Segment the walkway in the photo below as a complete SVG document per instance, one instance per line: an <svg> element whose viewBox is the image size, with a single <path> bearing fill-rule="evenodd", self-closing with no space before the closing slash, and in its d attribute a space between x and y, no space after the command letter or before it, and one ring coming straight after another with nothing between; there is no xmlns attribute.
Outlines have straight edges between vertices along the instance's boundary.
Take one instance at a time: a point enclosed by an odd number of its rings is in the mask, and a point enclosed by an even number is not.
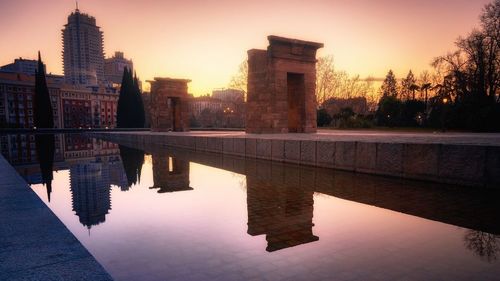
<svg viewBox="0 0 500 281"><path fill-rule="evenodd" d="M37 196L23 179L5 159L0 153L0 280L113 280L106 271L52 212Z"/></svg>

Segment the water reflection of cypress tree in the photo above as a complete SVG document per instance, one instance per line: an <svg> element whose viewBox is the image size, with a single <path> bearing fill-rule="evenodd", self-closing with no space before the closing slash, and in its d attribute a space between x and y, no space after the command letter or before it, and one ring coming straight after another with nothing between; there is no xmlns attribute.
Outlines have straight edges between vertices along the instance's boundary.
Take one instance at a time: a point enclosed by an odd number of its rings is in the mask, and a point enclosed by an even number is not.
<svg viewBox="0 0 500 281"><path fill-rule="evenodd" d="M35 135L36 150L41 172L42 176L42 184L46 185L48 201L50 202L50 196L52 189L51 185L53 178L53 167L55 147L55 136L52 134L45 134L43 135Z"/></svg>
<svg viewBox="0 0 500 281"><path fill-rule="evenodd" d="M122 161L123 167L127 178L128 184L127 188L125 189L122 186L122 190L126 190L133 184L140 182L140 177L142 166L144 162L144 151L124 146L119 145L120 154Z"/></svg>

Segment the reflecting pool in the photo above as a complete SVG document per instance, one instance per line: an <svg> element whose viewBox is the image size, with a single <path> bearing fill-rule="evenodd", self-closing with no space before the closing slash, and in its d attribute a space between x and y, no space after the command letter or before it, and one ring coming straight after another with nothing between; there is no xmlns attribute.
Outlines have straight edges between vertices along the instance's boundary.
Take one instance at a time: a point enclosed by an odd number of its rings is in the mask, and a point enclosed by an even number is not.
<svg viewBox="0 0 500 281"><path fill-rule="evenodd" d="M116 280L426 280L498 280L500 275L500 193L494 190L474 189L350 173L200 152L144 146L131 143L123 145L76 134L62 135L1 135L1 152L30 184L33 190Z"/></svg>

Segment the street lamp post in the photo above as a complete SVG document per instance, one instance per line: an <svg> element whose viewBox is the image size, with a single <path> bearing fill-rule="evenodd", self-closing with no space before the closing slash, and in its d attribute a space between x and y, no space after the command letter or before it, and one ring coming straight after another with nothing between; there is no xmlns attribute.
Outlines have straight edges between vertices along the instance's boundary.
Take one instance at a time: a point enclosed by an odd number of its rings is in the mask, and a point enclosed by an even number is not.
<svg viewBox="0 0 500 281"><path fill-rule="evenodd" d="M449 101L447 97L444 97L442 100L443 105L442 112L441 120L442 126L442 132L446 132L446 119L447 109L447 105Z"/></svg>
<svg viewBox="0 0 500 281"><path fill-rule="evenodd" d="M226 122L225 127L228 127L230 122L229 123L230 119L230 115L235 112L234 111L234 110L229 107L226 107L223 111L226 116Z"/></svg>

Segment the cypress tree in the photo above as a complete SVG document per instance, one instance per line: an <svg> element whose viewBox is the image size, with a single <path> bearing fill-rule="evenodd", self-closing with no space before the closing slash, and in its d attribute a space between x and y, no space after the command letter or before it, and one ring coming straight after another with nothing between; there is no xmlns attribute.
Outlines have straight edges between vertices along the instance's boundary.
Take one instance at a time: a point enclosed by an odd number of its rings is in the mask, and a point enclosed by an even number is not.
<svg viewBox="0 0 500 281"><path fill-rule="evenodd" d="M117 128L143 128L145 121L145 116L144 105L139 87L138 82L137 76L133 77L132 72L128 68L124 68L124 70L118 103L117 112Z"/></svg>
<svg viewBox="0 0 500 281"><path fill-rule="evenodd" d="M118 102L117 109L117 128L128 128L130 124L129 123L131 111L130 113L130 102L128 92L129 73L128 68L125 67L124 69Z"/></svg>
<svg viewBox="0 0 500 281"><path fill-rule="evenodd" d="M143 128L145 124L145 112L144 105L141 92L139 86L138 79L136 74L134 74L134 92L136 100L135 108L136 114L136 120L137 128Z"/></svg>
<svg viewBox="0 0 500 281"><path fill-rule="evenodd" d="M38 128L54 128L53 113L49 91L47 85L44 66L41 57L40 52L38 52L38 66L35 72L35 84L34 107L34 125Z"/></svg>

